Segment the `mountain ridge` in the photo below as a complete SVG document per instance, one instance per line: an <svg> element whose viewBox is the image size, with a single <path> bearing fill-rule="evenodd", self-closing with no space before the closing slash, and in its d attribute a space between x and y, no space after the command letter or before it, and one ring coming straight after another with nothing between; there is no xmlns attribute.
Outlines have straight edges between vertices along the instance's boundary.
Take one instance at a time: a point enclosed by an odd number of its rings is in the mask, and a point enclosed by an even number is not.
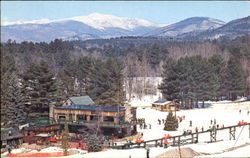
<svg viewBox="0 0 250 158"><path fill-rule="evenodd" d="M220 20L207 17L191 17L175 23L167 25L168 24L158 24L142 19L118 17L117 16L95 13L85 16L81 16L56 20L50 20L46 19L20 22L18 20L14 25L14 22L1 24L1 37L2 41L6 41L9 39L16 40L16 42L26 41L43 42L49 42L57 38L60 38L64 40L82 40L119 37L124 36L134 36L171 38L190 39L214 39L229 35L227 34L234 34L229 37L234 38L243 34L249 34L248 25L250 26L249 17L246 17L245 21L244 26L236 25L238 26L230 26L235 29L229 29L231 27L222 27L228 25L235 25L234 22L239 22L243 19L236 19L227 23ZM239 32L234 32L236 28ZM228 29L227 32L222 31ZM224 35L219 33L224 32Z"/></svg>

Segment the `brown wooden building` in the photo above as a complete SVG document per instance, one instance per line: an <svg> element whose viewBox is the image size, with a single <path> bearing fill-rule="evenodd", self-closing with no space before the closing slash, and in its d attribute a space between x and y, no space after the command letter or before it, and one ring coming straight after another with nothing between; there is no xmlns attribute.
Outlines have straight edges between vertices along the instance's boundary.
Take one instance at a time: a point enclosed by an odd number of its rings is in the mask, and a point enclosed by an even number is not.
<svg viewBox="0 0 250 158"><path fill-rule="evenodd" d="M87 126L85 127L92 126L98 124L104 133L104 134L111 135L115 135L120 137L127 136L128 136L137 132L136 129L136 122L132 121L135 120L136 109L129 109L132 111L129 113L133 115L128 120L126 117L126 108L124 107L105 106L87 105L72 105L68 106L54 107L54 119L55 123L64 123L65 119L67 120L69 125L74 125L79 127L82 126Z"/></svg>
<svg viewBox="0 0 250 158"><path fill-rule="evenodd" d="M152 109L156 109L157 110L170 112L171 110L174 111L178 111L179 109L180 104L176 102L172 101L160 100L156 101L152 104Z"/></svg>

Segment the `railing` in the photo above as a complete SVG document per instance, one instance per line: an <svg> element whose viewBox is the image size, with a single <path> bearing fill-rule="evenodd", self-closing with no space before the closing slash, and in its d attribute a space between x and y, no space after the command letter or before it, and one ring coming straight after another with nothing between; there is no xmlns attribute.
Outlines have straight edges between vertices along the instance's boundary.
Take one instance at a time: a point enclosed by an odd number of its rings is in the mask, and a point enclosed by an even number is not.
<svg viewBox="0 0 250 158"><path fill-rule="evenodd" d="M130 125L135 125L135 123L131 123L125 122L118 124L111 121L102 121L104 122L99 122L101 124L98 124L102 127L117 128L124 128L132 126ZM99 121L93 120L88 121L86 120L79 120L75 121L67 121L68 124L73 125L79 125L92 126L97 124L98 122ZM63 120L59 120L52 123L56 124L63 124L66 122Z"/></svg>
<svg viewBox="0 0 250 158"><path fill-rule="evenodd" d="M210 129L210 130L198 132L186 134L184 135L179 135L168 138L169 142L169 144L167 145L174 146L187 144L198 143L198 138L199 134L204 133L210 133L210 134L214 131ZM115 145L115 144L113 141L110 147L113 148L120 149L124 149L133 147L146 147L146 145L153 145L157 147L158 146L163 146L163 142L165 138L161 138L157 139L145 141L138 143L127 143L123 145ZM232 134L234 137L233 139L235 139L235 136L236 127L246 126L249 125L249 138L250 136L250 123L248 123L246 124L238 125L225 127L223 128L216 129L215 131L220 130L225 130L229 129L229 138L231 141ZM231 128L234 128L233 133L232 132ZM216 135L213 135L213 137L216 137ZM213 142L213 139L211 139L211 142ZM216 141L216 138L215 139ZM142 146L141 145L142 143Z"/></svg>

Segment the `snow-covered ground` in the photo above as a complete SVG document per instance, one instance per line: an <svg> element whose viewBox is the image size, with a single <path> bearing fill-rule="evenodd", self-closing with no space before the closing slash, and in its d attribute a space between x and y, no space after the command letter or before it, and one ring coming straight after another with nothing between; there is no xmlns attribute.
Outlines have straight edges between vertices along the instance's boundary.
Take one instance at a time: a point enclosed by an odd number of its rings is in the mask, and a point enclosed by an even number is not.
<svg viewBox="0 0 250 158"><path fill-rule="evenodd" d="M239 121L243 120L249 123L250 121L250 113L248 116L246 111L250 111L250 102L233 103L229 103L211 102L211 106L207 108L203 109L197 109L177 111L176 114L178 116L185 116L185 120L182 121L179 125L178 131L169 132L163 130L164 124L159 125L157 119L166 119L168 112L161 112L150 108L146 108L138 107L137 112L137 118L145 118L146 124L151 124L152 128L150 129L142 129L138 128L138 132L142 132L144 140L158 139L164 136L164 134L171 134L172 136L182 134L184 130L193 130L197 127L201 130L202 125L206 131L210 125L210 121L216 119L216 123L221 127L221 125L227 126L236 125ZM188 147L192 149L197 152L204 153L210 155L198 156L199 157L239 157L237 156L246 157L250 157L249 147L250 149L249 126L245 126L236 129L236 140L229 140L229 130L217 131L217 138L218 142L212 143L206 143L211 140L209 133L205 134L199 135L199 143L195 144L190 144L182 147ZM114 149L110 149L105 151L94 153L87 153L82 152L78 154L72 155L66 157L73 158L79 157L94 158L116 158L120 157L123 158L134 157L138 158L146 156L146 150L143 148L137 148L133 149L119 150ZM174 147L170 147L166 149L159 147L150 147L150 156L155 157L163 153L176 148ZM231 148L236 146L236 150L227 151L227 149ZM55 152L56 150L53 148L45 150L48 151ZM247 143L249 144L241 148L237 148L242 145ZM192 127L189 126L190 120L192 120ZM135 102L134 107L137 103ZM241 110L241 113L238 111Z"/></svg>

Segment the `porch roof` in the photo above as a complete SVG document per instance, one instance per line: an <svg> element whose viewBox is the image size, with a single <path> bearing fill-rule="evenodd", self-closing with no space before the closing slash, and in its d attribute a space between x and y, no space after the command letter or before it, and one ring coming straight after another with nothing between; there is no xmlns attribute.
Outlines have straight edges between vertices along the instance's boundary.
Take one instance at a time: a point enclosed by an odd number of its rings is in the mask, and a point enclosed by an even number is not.
<svg viewBox="0 0 250 158"><path fill-rule="evenodd" d="M69 106L65 106L55 107L55 109L61 109L70 110L68 109L73 110L81 110L92 111L96 111L100 110L101 111L112 112L125 111L125 107L108 106L103 106L87 105L71 105Z"/></svg>

